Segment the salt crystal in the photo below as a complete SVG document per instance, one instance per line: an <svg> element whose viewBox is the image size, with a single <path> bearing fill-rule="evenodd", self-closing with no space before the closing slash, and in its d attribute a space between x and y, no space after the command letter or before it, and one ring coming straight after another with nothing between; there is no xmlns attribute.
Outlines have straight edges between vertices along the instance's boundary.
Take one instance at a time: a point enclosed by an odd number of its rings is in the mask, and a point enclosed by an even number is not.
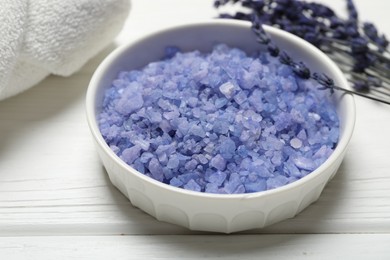
<svg viewBox="0 0 390 260"><path fill-rule="evenodd" d="M236 145L234 141L229 138L224 138L221 142L219 149L219 151L221 155L223 158L228 160L232 158L236 152Z"/></svg>
<svg viewBox="0 0 390 260"><path fill-rule="evenodd" d="M265 179L259 179L261 180L256 180L256 182L252 182L246 183L244 184L245 190L248 193L257 192L266 190L267 186Z"/></svg>
<svg viewBox="0 0 390 260"><path fill-rule="evenodd" d="M237 149L237 151L238 155L244 158L248 155L248 152L246 147L244 146L246 145L240 145Z"/></svg>
<svg viewBox="0 0 390 260"><path fill-rule="evenodd" d="M181 187L183 184L183 182L177 178L175 177L173 177L170 181L170 182L169 184L175 187Z"/></svg>
<svg viewBox="0 0 390 260"><path fill-rule="evenodd" d="M314 119L315 121L319 121L321 118L322 117L318 114L316 113L312 113L312 112L308 114L309 116L310 117Z"/></svg>
<svg viewBox="0 0 390 260"><path fill-rule="evenodd" d="M148 168L154 179L161 181L163 181L163 171L162 167L159 162L156 158L153 158L149 161Z"/></svg>
<svg viewBox="0 0 390 260"><path fill-rule="evenodd" d="M280 175L272 178L270 178L266 181L267 185L267 189L272 189L285 185L287 182L288 184L288 178L282 175Z"/></svg>
<svg viewBox="0 0 390 260"><path fill-rule="evenodd" d="M254 173L263 178L267 178L272 176L272 172L270 172L264 164L264 161L260 159L258 159L253 161L249 168L250 171Z"/></svg>
<svg viewBox="0 0 390 260"><path fill-rule="evenodd" d="M124 129L128 131L132 129L133 123L132 119L128 119L124 121L123 124Z"/></svg>
<svg viewBox="0 0 390 260"><path fill-rule="evenodd" d="M313 156L313 159L324 158L325 158L329 157L333 150L329 147L325 145L322 145L320 149L319 148Z"/></svg>
<svg viewBox="0 0 390 260"><path fill-rule="evenodd" d="M122 158L125 162L129 164L133 163L136 158L138 158L141 150L141 147L140 147L136 145L129 148L124 149L122 153Z"/></svg>
<svg viewBox="0 0 390 260"><path fill-rule="evenodd" d="M205 192L210 193L220 193L219 190L219 189L218 185L217 185L213 183L207 183L206 185Z"/></svg>
<svg viewBox="0 0 390 260"><path fill-rule="evenodd" d="M304 156L298 156L293 158L293 161L298 168L306 170L310 170L311 171L315 169L316 167L315 163L311 159L303 157Z"/></svg>
<svg viewBox="0 0 390 260"><path fill-rule="evenodd" d="M176 169L171 169L167 167L163 167L163 175L165 180L171 180L175 175L174 171L178 170Z"/></svg>
<svg viewBox="0 0 390 260"><path fill-rule="evenodd" d="M246 101L247 97L246 93L243 91L239 91L234 97L234 101L238 104L240 105Z"/></svg>
<svg viewBox="0 0 390 260"><path fill-rule="evenodd" d="M245 192L245 188L240 179L240 177L238 173L232 173L230 176L229 181L225 184L224 189L228 194L244 193Z"/></svg>
<svg viewBox="0 0 390 260"><path fill-rule="evenodd" d="M140 161L145 164L149 162L150 159L154 157L154 155L152 153L148 152L143 152L140 158Z"/></svg>
<svg viewBox="0 0 390 260"><path fill-rule="evenodd" d="M197 182L195 182L192 178L188 183L184 185L184 188L190 190L195 191L199 191L197 192L201 191L201 188Z"/></svg>
<svg viewBox="0 0 390 260"><path fill-rule="evenodd" d="M258 78L259 79L256 72L249 72L245 70L242 70L238 78L239 81L242 88L247 89L251 89L259 82Z"/></svg>
<svg viewBox="0 0 390 260"><path fill-rule="evenodd" d="M278 166L282 164L283 156L282 157L282 152L280 151L275 151L273 154L272 159L271 157L271 162L276 166Z"/></svg>
<svg viewBox="0 0 390 260"><path fill-rule="evenodd" d="M290 140L290 144L293 148L298 149L302 146L302 142L301 140L297 138L294 138Z"/></svg>
<svg viewBox="0 0 390 260"><path fill-rule="evenodd" d="M251 135L249 131L242 131L239 139L240 141L245 143L249 139Z"/></svg>
<svg viewBox="0 0 390 260"><path fill-rule="evenodd" d="M138 171L142 173L145 173L145 168L144 163L143 163L138 159L136 159L133 163L133 167Z"/></svg>
<svg viewBox="0 0 390 260"><path fill-rule="evenodd" d="M257 89L255 89L251 94L248 99L249 103L254 107L257 112L262 112L264 108L263 107L263 103L262 99L263 95L261 90Z"/></svg>
<svg viewBox="0 0 390 260"><path fill-rule="evenodd" d="M219 120L215 122L213 127L213 131L218 134L227 134L229 130L228 128L229 124L226 120Z"/></svg>
<svg viewBox="0 0 390 260"><path fill-rule="evenodd" d="M202 154L197 154L196 158L200 164L204 164L208 163L208 159Z"/></svg>
<svg viewBox="0 0 390 260"><path fill-rule="evenodd" d="M168 112L164 112L163 114L164 118L168 120L168 121L178 117L180 114L178 110L176 109Z"/></svg>
<svg viewBox="0 0 390 260"><path fill-rule="evenodd" d="M110 149L116 154L119 154L121 150L120 148L115 145L110 145Z"/></svg>
<svg viewBox="0 0 390 260"><path fill-rule="evenodd" d="M194 159L193 159L189 161L185 164L185 169L190 171L195 169L198 164L198 162Z"/></svg>
<svg viewBox="0 0 390 260"><path fill-rule="evenodd" d="M191 107L195 107L198 103L198 99L194 97L190 97L187 101L188 105Z"/></svg>
<svg viewBox="0 0 390 260"><path fill-rule="evenodd" d="M138 109L140 109L143 105L143 97L141 92L140 89L141 88L139 84L135 82L133 82L128 86L122 94L120 98L115 106L116 111L124 115L127 115Z"/></svg>
<svg viewBox="0 0 390 260"><path fill-rule="evenodd" d="M216 168L218 170L222 171L224 170L226 166L226 162L224 158L219 154L216 155L216 156L212 158L209 164L211 165L209 166Z"/></svg>
<svg viewBox="0 0 390 260"><path fill-rule="evenodd" d="M207 182L215 184L217 186L221 186L225 180L227 176L228 175L224 172L220 171L215 171L210 172L206 172L205 178Z"/></svg>
<svg viewBox="0 0 390 260"><path fill-rule="evenodd" d="M184 135L186 135L188 133L189 129L189 122L188 124L187 120L183 120L180 122L179 123L177 127L180 132Z"/></svg>
<svg viewBox="0 0 390 260"><path fill-rule="evenodd" d="M230 82L227 82L223 84L219 87L220 92L227 98L229 99L233 97L236 88L234 84Z"/></svg>
<svg viewBox="0 0 390 260"><path fill-rule="evenodd" d="M198 136L202 138L205 137L206 133L203 129L202 126L198 125L194 125L190 126L190 127L188 131L189 134L194 134L192 135Z"/></svg>
<svg viewBox="0 0 390 260"><path fill-rule="evenodd" d="M179 165L180 162L177 156L178 155L174 155L170 156L170 157L167 163L167 168L172 169L176 169Z"/></svg>
<svg viewBox="0 0 390 260"><path fill-rule="evenodd" d="M293 121L292 117L290 113L282 112L275 116L274 115L275 121L275 126L277 131L281 131L282 130L287 129L291 126Z"/></svg>
<svg viewBox="0 0 390 260"><path fill-rule="evenodd" d="M307 139L307 135L305 130L303 129L301 130L300 131L297 135L297 137L301 140L306 140Z"/></svg>
<svg viewBox="0 0 390 260"><path fill-rule="evenodd" d="M228 102L229 101L225 98L217 98L215 101L215 105L217 109L221 108L227 104Z"/></svg>
<svg viewBox="0 0 390 260"><path fill-rule="evenodd" d="M213 153L215 146L215 144L210 142L210 143L207 144L203 149L203 150L206 154L210 154Z"/></svg>
<svg viewBox="0 0 390 260"><path fill-rule="evenodd" d="M186 172L184 173L180 174L182 175L177 175L177 176L183 183L187 183L192 179L194 180L200 177L198 175L196 172Z"/></svg>

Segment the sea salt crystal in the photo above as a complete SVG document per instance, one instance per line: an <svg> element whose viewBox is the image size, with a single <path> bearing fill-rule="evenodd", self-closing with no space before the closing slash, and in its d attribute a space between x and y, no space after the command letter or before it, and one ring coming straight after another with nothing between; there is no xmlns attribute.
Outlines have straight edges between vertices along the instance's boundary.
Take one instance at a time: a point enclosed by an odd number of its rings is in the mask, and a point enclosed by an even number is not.
<svg viewBox="0 0 390 260"><path fill-rule="evenodd" d="M103 108L98 117L99 127L103 137L111 149L127 163L143 174L172 186L200 192L232 194L256 192L280 187L303 177L318 167L331 155L339 137L339 124L336 110L329 97L329 92L320 90L315 81L298 79L288 66L280 64L279 60L266 53L260 53L260 56L248 56L243 51L223 45L217 45L210 54L203 54L198 51L183 53L176 47L167 47L165 60L153 62L139 70L121 72L104 94Z"/></svg>
<svg viewBox="0 0 390 260"><path fill-rule="evenodd" d="M143 98L140 85L136 82L132 82L123 92L120 99L118 101L115 106L116 111L124 115L127 115L135 111L143 106Z"/></svg>
<svg viewBox="0 0 390 260"><path fill-rule="evenodd" d="M221 108L227 104L228 103L228 99L224 98L217 98L215 101L215 106L217 109Z"/></svg>
<svg viewBox="0 0 390 260"><path fill-rule="evenodd" d="M236 153L236 145L234 141L229 138L224 138L221 142L219 149L220 154L224 159L228 160L232 158Z"/></svg>
<svg viewBox="0 0 390 260"><path fill-rule="evenodd" d="M237 149L237 154L242 157L244 158L248 155L248 151L246 147L244 146L246 145L240 145Z"/></svg>
<svg viewBox="0 0 390 260"><path fill-rule="evenodd" d="M205 155L201 154L197 154L196 158L200 164L207 164L208 162L208 160Z"/></svg>
<svg viewBox="0 0 390 260"><path fill-rule="evenodd" d="M225 120L216 120L218 121L214 122L213 131L218 134L227 134L229 130L229 123Z"/></svg>
<svg viewBox="0 0 390 260"><path fill-rule="evenodd" d="M218 185L217 185L213 183L207 183L205 188L205 192L210 193L220 193L220 191Z"/></svg>
<svg viewBox="0 0 390 260"><path fill-rule="evenodd" d="M198 164L197 160L193 159L191 160L187 162L186 161L185 168L185 169L190 171L195 169Z"/></svg>
<svg viewBox="0 0 390 260"><path fill-rule="evenodd" d="M234 101L239 105L240 105L246 101L247 97L246 93L243 91L239 91L234 97Z"/></svg>
<svg viewBox="0 0 390 260"><path fill-rule="evenodd" d="M282 164L283 156L281 151L274 151L272 156L271 161L275 166L278 166Z"/></svg>
<svg viewBox="0 0 390 260"><path fill-rule="evenodd" d="M180 162L177 156L175 155L176 156L171 156L168 161L167 164L167 168L172 169L177 169L177 166L178 168Z"/></svg>
<svg viewBox="0 0 390 260"><path fill-rule="evenodd" d="M199 184L197 183L192 179L189 182L183 186L185 187L183 188L194 191L199 191L197 192L201 191L201 188Z"/></svg>
<svg viewBox="0 0 390 260"><path fill-rule="evenodd" d="M297 138L294 138L290 140L290 144L292 147L297 149L301 147L302 146L302 142L301 140Z"/></svg>
<svg viewBox="0 0 390 260"><path fill-rule="evenodd" d="M216 168L218 170L223 171L225 169L226 165L226 160L219 154L216 155L216 156L212 158L210 162L210 166Z"/></svg>
<svg viewBox="0 0 390 260"><path fill-rule="evenodd" d="M141 147L136 145L129 148L124 149L122 153L122 158L125 162L129 164L133 163L136 158L138 158L141 150Z"/></svg>
<svg viewBox="0 0 390 260"><path fill-rule="evenodd" d="M282 175L278 175L280 176L277 176L270 178L266 181L267 187L268 189L272 189L285 185L287 182L288 184L288 178Z"/></svg>
<svg viewBox="0 0 390 260"><path fill-rule="evenodd" d="M238 173L232 173L230 176L229 181L225 184L224 189L226 193L231 194L244 193L245 191L245 187L242 183L240 179L240 177Z"/></svg>
<svg viewBox="0 0 390 260"><path fill-rule="evenodd" d="M235 91L235 87L233 83L229 82L227 82L223 84L219 87L219 89L224 96L229 99L233 97Z"/></svg>
<svg viewBox="0 0 390 260"><path fill-rule="evenodd" d="M195 107L198 103L198 99L194 97L190 97L187 101L187 104L191 107Z"/></svg>
<svg viewBox="0 0 390 260"><path fill-rule="evenodd" d="M316 165L313 160L310 159L302 156L298 156L294 158L293 157L293 161L297 167L301 169L313 171L316 167Z"/></svg>
<svg viewBox="0 0 390 260"><path fill-rule="evenodd" d="M140 158L140 161L145 164L148 162L149 162L150 159L154 157L155 156L151 153L149 152L146 152L142 153L142 154Z"/></svg>
<svg viewBox="0 0 390 260"><path fill-rule="evenodd" d="M204 138L206 134L207 133L203 130L202 126L198 125L193 125L191 126L190 126L189 130L188 130L190 134L192 134L199 137Z"/></svg>
<svg viewBox="0 0 390 260"><path fill-rule="evenodd" d="M162 166L161 166L159 161L155 158L152 158L149 163L148 166L148 168L154 179L161 181L163 181L163 171Z"/></svg>
<svg viewBox="0 0 390 260"><path fill-rule="evenodd" d="M172 177L169 183L169 184L175 187L181 187L183 184L183 182L176 177Z"/></svg>
<svg viewBox="0 0 390 260"><path fill-rule="evenodd" d="M261 179L259 180L256 179L254 182L249 182L244 184L245 189L247 193L256 192L256 191L265 190L267 189L267 185L266 180Z"/></svg>
<svg viewBox="0 0 390 260"><path fill-rule="evenodd" d="M206 172L205 177L206 181L210 183L214 184L218 187L222 185L225 180L227 176L227 175L225 172L221 171L209 171L211 172Z"/></svg>

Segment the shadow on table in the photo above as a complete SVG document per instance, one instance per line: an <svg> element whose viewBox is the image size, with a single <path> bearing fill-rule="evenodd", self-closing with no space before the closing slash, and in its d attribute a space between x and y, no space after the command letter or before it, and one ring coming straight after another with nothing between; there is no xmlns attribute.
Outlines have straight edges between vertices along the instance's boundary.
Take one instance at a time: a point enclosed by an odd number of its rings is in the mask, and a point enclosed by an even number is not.
<svg viewBox="0 0 390 260"><path fill-rule="evenodd" d="M149 236L147 242L153 245L160 245L164 252L172 252L179 259L185 259L187 255L192 259L196 257L199 259L213 257L218 258L239 259L261 259L261 256L275 257L281 252L294 248L294 245L304 244L308 239L303 235L273 235L261 234L255 235L251 234L227 235L217 235L209 234L207 235L199 235L187 236L183 235L175 236ZM303 250L299 253L303 256L308 253Z"/></svg>

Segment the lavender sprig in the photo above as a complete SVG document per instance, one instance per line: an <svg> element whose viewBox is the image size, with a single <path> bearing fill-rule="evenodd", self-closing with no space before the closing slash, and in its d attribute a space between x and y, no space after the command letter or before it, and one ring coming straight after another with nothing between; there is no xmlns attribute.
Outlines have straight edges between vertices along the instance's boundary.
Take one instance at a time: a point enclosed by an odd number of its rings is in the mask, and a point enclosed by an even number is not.
<svg viewBox="0 0 390 260"><path fill-rule="evenodd" d="M304 64L298 63L288 59L272 42L268 42L259 28L259 24L266 24L278 27L294 34L310 42L325 52L338 63L342 64L341 68L349 80L355 91L346 91L371 98L371 94L380 93L379 102L383 100L386 104L390 96L390 59L389 42L384 35L380 35L376 27L371 23L360 23L359 14L353 0L346 0L348 19L342 19L328 6L318 3L294 0L215 0L215 6L220 7L229 3L239 5L248 11L241 11L234 14L221 14L221 17L252 21L253 17L257 19L252 23L259 42L267 45L268 51L274 56L278 56L280 52L282 61L291 66L297 74L301 73L302 77L308 77L307 71L304 72Z"/></svg>
<svg viewBox="0 0 390 260"><path fill-rule="evenodd" d="M323 86L324 86L324 89L330 89L332 92L335 86L333 80L324 74L320 75L316 73L311 74L310 69L301 61L297 62L292 59L286 51L279 52L279 49L275 45L271 40L263 28L261 23L257 16L254 16L252 23L252 31L256 34L258 42L262 44L267 46L271 45L273 50L276 47L278 50L273 56L278 57L281 63L291 67L292 71L301 78L305 79L309 79L311 78L315 80Z"/></svg>
<svg viewBox="0 0 390 260"><path fill-rule="evenodd" d="M390 105L390 101L385 100L372 96L367 95L361 92L351 90L339 87L334 82L330 77L325 74L311 73L310 69L301 61L297 62L292 59L284 50L280 52L278 47L274 44L267 34L263 28L261 23L257 16L253 16L252 25L252 31L256 34L258 42L266 46L269 51L270 48L278 50L271 56L278 57L281 63L290 66L293 72L298 76L303 79L312 79L318 82L322 86L321 90L330 90L332 94L334 90L338 90L364 97L372 100L381 102ZM355 83L357 85L356 89L361 91L366 90L367 82L368 82L375 86L381 86L381 80L377 78L370 76L366 78L359 74L353 73L358 79ZM374 90L382 94L386 94L387 93L380 91Z"/></svg>

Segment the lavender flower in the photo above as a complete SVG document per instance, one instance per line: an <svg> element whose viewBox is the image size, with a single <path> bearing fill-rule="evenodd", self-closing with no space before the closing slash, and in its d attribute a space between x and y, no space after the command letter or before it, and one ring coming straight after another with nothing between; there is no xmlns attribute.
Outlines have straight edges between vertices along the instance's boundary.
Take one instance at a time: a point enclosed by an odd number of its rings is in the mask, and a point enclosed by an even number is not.
<svg viewBox="0 0 390 260"><path fill-rule="evenodd" d="M266 45L270 55L277 57L284 63L292 67L293 71L303 78L310 78L310 71L303 63L294 61L270 41L260 24L268 24L290 32L306 40L325 52L338 63L343 64L341 68L347 76L355 90L366 93L377 92L380 88L383 99L390 98L390 83L389 79L390 59L390 52L388 48L389 43L385 36L379 34L377 28L371 23L360 23L359 14L353 0L346 0L346 7L348 14L348 19L341 18L328 6L317 3L295 0L215 0L216 8L229 4L237 5L246 8L247 12L237 12L233 15L221 13L221 17L252 21L253 29L259 43ZM321 77L316 76L322 83L330 83Z"/></svg>
<svg viewBox="0 0 390 260"><path fill-rule="evenodd" d="M311 73L309 68L302 62L295 62L287 53L283 51L280 55L279 59L281 63L282 63L291 67L294 73L299 76L299 77L304 79L308 79L311 77Z"/></svg>
<svg viewBox="0 0 390 260"><path fill-rule="evenodd" d="M357 22L358 18L358 12L353 1L354 0L347 0L347 8L349 17L349 21Z"/></svg>
<svg viewBox="0 0 390 260"><path fill-rule="evenodd" d="M377 29L374 24L368 22L364 22L366 23L363 23L363 30L368 39L369 39L377 45L380 52L384 52L388 46L389 44L389 42L384 35L379 35Z"/></svg>
<svg viewBox="0 0 390 260"><path fill-rule="evenodd" d="M325 74L323 74L313 73L312 78L315 80L325 88L323 89L330 89L333 93L333 91L336 87L333 80Z"/></svg>

